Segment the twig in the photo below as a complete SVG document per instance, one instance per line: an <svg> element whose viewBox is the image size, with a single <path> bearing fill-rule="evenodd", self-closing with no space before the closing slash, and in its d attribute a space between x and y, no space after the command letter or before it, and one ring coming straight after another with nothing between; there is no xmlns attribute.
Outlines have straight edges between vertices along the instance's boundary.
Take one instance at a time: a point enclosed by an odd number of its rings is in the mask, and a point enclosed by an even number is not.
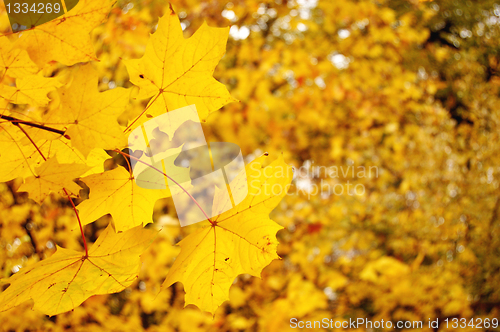
<svg viewBox="0 0 500 332"><path fill-rule="evenodd" d="M43 125L31 122L18 119L13 117L0 114L0 118L3 119L7 120L11 122L15 125L20 124L22 124L40 129L58 134L62 135L67 138L69 139L69 136L65 135L65 131L60 130Z"/></svg>
<svg viewBox="0 0 500 332"><path fill-rule="evenodd" d="M212 225L212 226L216 226L216 222L212 221L208 216L204 210L199 204L193 196L183 187L169 176L162 171L152 165L149 164L131 155L116 149L115 152L117 152L121 154L137 161L155 170L163 175L173 182L183 190L199 208L207 219Z"/></svg>

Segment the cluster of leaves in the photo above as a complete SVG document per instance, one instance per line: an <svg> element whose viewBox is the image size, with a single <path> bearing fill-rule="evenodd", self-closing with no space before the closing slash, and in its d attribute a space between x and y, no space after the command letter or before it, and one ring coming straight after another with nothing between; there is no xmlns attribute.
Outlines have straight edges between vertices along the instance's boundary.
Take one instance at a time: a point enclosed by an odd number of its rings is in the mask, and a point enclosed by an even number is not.
<svg viewBox="0 0 500 332"><path fill-rule="evenodd" d="M426 321L430 318L499 318L500 312L499 191L499 106L499 1L327 0L314 2L246 0L216 1L176 0L171 3L176 8L185 36L191 35L206 21L209 26L231 26L226 53L213 74L241 103L231 103L208 118L206 136L240 145L244 154L256 156L267 150L271 156L284 149L285 159L293 161L294 166L377 166L378 177L313 177L299 173L300 184L334 185L363 184L366 190L363 195L308 195L306 191L285 197L272 218L285 228L278 233L278 255L284 259L273 261L263 272L264 279L239 276L229 291L230 299L215 314L215 319L190 306L184 308L183 288L176 284L157 295L162 307L152 303L180 250L172 245L188 235L189 230L176 227L170 200L159 200L154 208L154 226L170 230L158 234L153 245L141 257L144 261L138 282L118 294L93 297L71 312L50 319L21 305L0 316L6 329L61 329L111 330L117 326L132 331L287 330L291 316L306 320L326 317L340 321L359 318ZM70 232L76 223L72 208L52 195L39 207L11 189L15 182L0 188L2 245L9 249L0 252L4 276L51 254L55 243L81 251L80 237ZM163 1L120 1L112 10L107 22L93 30L92 39L98 59L99 90L130 84L125 59L138 59L145 53L149 33L156 31L157 17L170 11ZM125 126L146 108L144 102L133 101L118 119ZM87 238L93 241L110 220L104 217L86 226ZM23 316L23 322L19 322L10 311ZM127 166L119 155L113 161ZM50 76L55 65L44 74Z"/></svg>
<svg viewBox="0 0 500 332"><path fill-rule="evenodd" d="M178 17L171 7L159 21L157 30L149 39L145 53L141 59L126 61L131 82L141 89L135 98L147 102L143 110L122 126L117 120L129 107L132 88L115 88L100 93L98 86L99 77L90 32L105 19L113 4L109 1L81 0L74 9L49 23L19 33L0 35L0 73L1 79L0 148L1 152L0 181L7 182L14 195L25 191L29 198L43 207L52 199L67 199L74 211L73 228L80 228L83 251L58 247L52 256L22 268L16 267L12 276L1 280L6 286L0 296L0 311L6 311L32 299L35 308L50 316L70 311L92 296L120 292L137 280L141 265L140 258L159 232L143 227L153 222L153 209L157 201L171 195L169 190L146 190L135 184L129 158L135 158L122 151L127 145L127 134L151 118L180 107L195 104L202 120L233 100L224 85L215 80L212 75L215 67L225 52L228 29L203 26L189 39L184 39ZM263 268L276 258L276 233L281 227L267 217L287 192L283 191L278 194L261 192L259 187L265 184L278 184L284 187L292 180L290 176L275 177L277 171L290 168L281 158L267 165L267 154L249 163L246 171L234 179L236 186L243 181L254 181L247 197L235 207L206 221L204 225L182 240L180 255L166 277L165 288L180 280L186 289L186 302L212 313L228 298L229 288L239 274L248 273L259 277ZM109 214L107 226L88 249L83 227ZM121 155L127 166L105 165L110 156L106 151ZM8 210L2 218L2 226L7 227L14 218ZM226 204L217 194L214 198L214 207ZM86 199L80 199L79 193L83 186L87 189Z"/></svg>
<svg viewBox="0 0 500 332"><path fill-rule="evenodd" d="M285 144L296 166L308 168L300 182L323 186L325 195L308 197L307 192L286 198L286 205L291 211L278 219L286 227L281 236L279 255L285 258L283 267L292 273L281 285L287 292L286 301L275 301L271 307L282 327L287 325L290 317L301 317L305 320L324 317L340 320L361 318L420 321L458 317L495 318L500 313L499 272L498 166L499 64L499 1L470 2L450 1L321 1L310 9L301 8L283 17L275 15L274 5L262 5L261 18L273 23L267 36L251 33L248 41L234 42L228 49L228 67L237 87L232 90L236 98L250 101L239 118L244 128L259 128L251 132L223 134L217 127L213 130L226 139L231 135L235 141L244 137L250 152L257 147L273 152ZM323 171L314 177L312 170L316 167L377 167L378 175L331 178ZM312 285L320 299L315 306L304 306L296 292ZM363 195L346 195L347 182L365 185ZM226 110L234 116L241 113L243 106L231 105ZM344 185L344 195L331 194L333 185ZM246 67L253 79L244 79L242 67ZM254 55L246 49L255 49L258 44L262 49ZM234 121L219 115L228 126ZM243 19L240 24L254 27L251 23Z"/></svg>

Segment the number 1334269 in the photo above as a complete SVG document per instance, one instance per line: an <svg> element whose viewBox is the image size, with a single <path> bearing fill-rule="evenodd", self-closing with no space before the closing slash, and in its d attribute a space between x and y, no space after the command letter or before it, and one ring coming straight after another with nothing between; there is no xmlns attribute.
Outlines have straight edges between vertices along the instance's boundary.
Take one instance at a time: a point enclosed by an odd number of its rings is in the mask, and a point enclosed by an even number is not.
<svg viewBox="0 0 500 332"><path fill-rule="evenodd" d="M59 13L62 9L60 3L51 4L53 3L34 3L30 4L26 3L7 3L6 6L7 11L9 14L13 13L17 14L22 13L26 14L31 13L41 14L46 13Z"/></svg>
<svg viewBox="0 0 500 332"><path fill-rule="evenodd" d="M454 318L450 319L448 318L443 321L446 325L447 328L467 328L465 327L482 329L484 328L488 329L489 328L497 328L499 325L499 320L496 318L491 319L489 318L474 318L468 319L464 318L458 319L460 318Z"/></svg>

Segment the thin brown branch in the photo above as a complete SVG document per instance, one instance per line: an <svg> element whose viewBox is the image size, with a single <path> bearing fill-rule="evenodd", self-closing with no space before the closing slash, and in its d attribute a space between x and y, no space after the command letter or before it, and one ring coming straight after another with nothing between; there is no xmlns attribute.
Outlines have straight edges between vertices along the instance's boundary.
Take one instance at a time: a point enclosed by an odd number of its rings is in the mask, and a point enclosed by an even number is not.
<svg viewBox="0 0 500 332"><path fill-rule="evenodd" d="M40 129L54 133L62 135L68 139L70 139L68 135L65 135L65 131L60 130L43 125L23 120L18 119L14 117L4 115L0 114L0 119L4 119L9 121L15 125L20 124L22 124Z"/></svg>

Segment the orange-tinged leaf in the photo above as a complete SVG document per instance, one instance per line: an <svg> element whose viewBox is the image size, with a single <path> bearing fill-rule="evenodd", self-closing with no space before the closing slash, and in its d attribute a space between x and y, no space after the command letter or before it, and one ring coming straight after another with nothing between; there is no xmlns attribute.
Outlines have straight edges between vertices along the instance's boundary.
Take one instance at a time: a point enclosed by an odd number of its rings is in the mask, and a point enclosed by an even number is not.
<svg viewBox="0 0 500 332"><path fill-rule="evenodd" d="M6 311L30 299L34 300L34 308L48 315L54 315L71 310L93 295L106 294L118 292L129 286L137 279L140 266L140 256L154 239L156 232L146 229L141 226L122 233L115 233L110 224L99 237L90 249L88 257L84 253L58 247L56 253L49 258L22 269L8 279L2 281L11 285L0 295L0 311Z"/></svg>
<svg viewBox="0 0 500 332"><path fill-rule="evenodd" d="M52 192L58 192L64 195L63 188L69 193L77 196L79 191L81 188L74 182L71 180L80 176L89 170L91 168L83 164L59 164L56 157L49 159L35 169L36 175L27 178L24 183L19 187L18 191L23 192L28 192L30 198L41 204L48 195Z"/></svg>
<svg viewBox="0 0 500 332"><path fill-rule="evenodd" d="M88 224L109 213L113 216L117 231L126 230L139 225L145 225L152 222L153 209L156 201L169 196L167 190L157 190L145 189L137 186L132 175L122 167L117 168L100 174L96 174L80 179L90 187L89 199L84 201L77 206L83 224Z"/></svg>
<svg viewBox="0 0 500 332"><path fill-rule="evenodd" d="M229 28L211 28L205 23L188 39L184 39L179 19L171 9L166 15L160 18L156 32L151 36L144 55L141 59L126 61L131 83L140 87L139 99L152 97L145 112L141 113L131 124L131 130L153 117L157 116L171 110L177 109L188 105L195 104L202 120L206 119L208 115L225 105L236 100L231 97L225 86L213 78L214 69L225 52Z"/></svg>
<svg viewBox="0 0 500 332"><path fill-rule="evenodd" d="M178 281L183 283L186 294L185 305L194 304L204 311L213 312L225 301L229 299L229 289L236 277L240 274L246 273L259 277L262 269L275 259L279 258L276 252L277 243L276 232L283 228L269 218L269 214L277 205L286 193L293 176L292 168L280 158L264 168L262 164L266 157L262 156L250 163L246 168L247 177L239 176L234 179L236 188L239 182L248 181L248 195L239 205L211 219L214 223L195 231L180 242L181 252L175 261L162 286L167 287ZM217 194L214 203L214 211L221 210L224 205L229 204L228 199L218 201Z"/></svg>

